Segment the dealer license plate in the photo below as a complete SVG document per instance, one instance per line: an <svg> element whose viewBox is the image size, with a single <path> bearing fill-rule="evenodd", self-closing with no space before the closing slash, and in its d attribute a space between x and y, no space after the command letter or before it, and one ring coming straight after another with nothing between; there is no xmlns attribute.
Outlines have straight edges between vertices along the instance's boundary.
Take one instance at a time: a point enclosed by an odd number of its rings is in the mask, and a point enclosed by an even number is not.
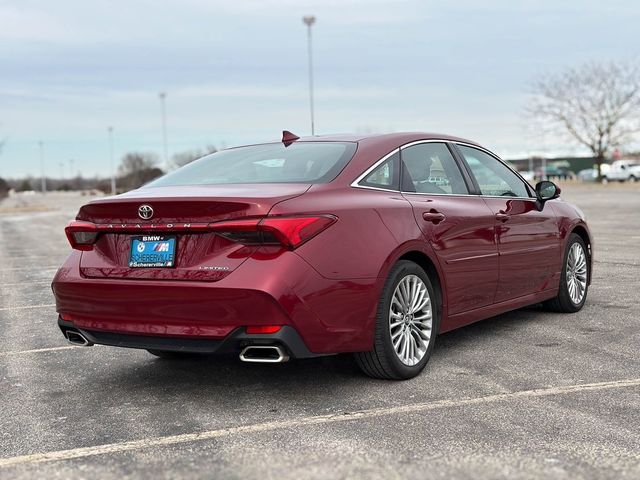
<svg viewBox="0 0 640 480"><path fill-rule="evenodd" d="M129 260L129 267L134 268L170 268L175 266L175 257L177 240L175 236L147 235L149 236L142 236L132 237L131 248Z"/></svg>

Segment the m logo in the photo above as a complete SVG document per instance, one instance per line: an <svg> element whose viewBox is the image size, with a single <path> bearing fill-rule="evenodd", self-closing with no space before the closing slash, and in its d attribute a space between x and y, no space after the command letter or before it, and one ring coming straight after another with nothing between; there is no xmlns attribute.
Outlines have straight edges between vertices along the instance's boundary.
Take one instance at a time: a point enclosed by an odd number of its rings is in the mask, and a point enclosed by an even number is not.
<svg viewBox="0 0 640 480"><path fill-rule="evenodd" d="M168 252L169 250L169 242L162 242L155 245L154 251L159 252Z"/></svg>
<svg viewBox="0 0 640 480"><path fill-rule="evenodd" d="M144 204L138 208L138 214L140 218L144 220L148 220L152 218L154 213L153 209L150 205Z"/></svg>

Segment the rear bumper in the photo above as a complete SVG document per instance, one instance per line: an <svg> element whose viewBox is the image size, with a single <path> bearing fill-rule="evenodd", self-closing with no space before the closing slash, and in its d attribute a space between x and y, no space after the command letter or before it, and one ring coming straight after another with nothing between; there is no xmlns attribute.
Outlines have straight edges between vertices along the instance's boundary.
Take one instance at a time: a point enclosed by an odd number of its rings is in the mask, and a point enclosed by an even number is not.
<svg viewBox="0 0 640 480"><path fill-rule="evenodd" d="M291 326L284 326L277 333L266 335L255 335L247 334L243 328L237 328L222 340L161 336L138 335L77 328L73 322L68 322L58 318L58 325L65 336L68 330L78 331L92 344L97 344L120 347L142 349L204 354L239 354L244 347L251 345L277 345L283 347L293 358L308 358L322 356L309 351L299 334Z"/></svg>
<svg viewBox="0 0 640 480"><path fill-rule="evenodd" d="M95 338L97 343L145 348L167 349L173 344L179 349L187 345L197 348L214 348L214 344L237 338L246 326L277 325L291 327L309 354L327 354L370 350L373 340L373 324L378 295L376 279L334 280L324 278L292 251L264 259L258 253L222 280L214 282L135 279L97 279L83 277L79 270L80 252L74 251L57 273L52 284L58 313L67 321L66 325L80 330ZM125 345L121 342L132 342L139 337L145 341L141 344ZM308 356L305 352L297 353L291 350L292 356ZM148 346L156 342L164 346Z"/></svg>

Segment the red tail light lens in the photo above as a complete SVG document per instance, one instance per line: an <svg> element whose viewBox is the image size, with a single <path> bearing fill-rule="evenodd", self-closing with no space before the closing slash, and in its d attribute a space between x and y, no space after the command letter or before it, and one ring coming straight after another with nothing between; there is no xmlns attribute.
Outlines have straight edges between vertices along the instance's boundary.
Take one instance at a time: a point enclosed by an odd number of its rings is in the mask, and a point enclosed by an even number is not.
<svg viewBox="0 0 640 480"><path fill-rule="evenodd" d="M335 222L338 218L328 215L317 215L319 216L267 217L260 219L235 220L218 222L210 225L212 230L232 240L247 244L280 244L293 250L315 236Z"/></svg>
<svg viewBox="0 0 640 480"><path fill-rule="evenodd" d="M65 228L65 233L72 248L78 250L87 251L92 250L98 234L97 228L95 224L89 222L73 221Z"/></svg>

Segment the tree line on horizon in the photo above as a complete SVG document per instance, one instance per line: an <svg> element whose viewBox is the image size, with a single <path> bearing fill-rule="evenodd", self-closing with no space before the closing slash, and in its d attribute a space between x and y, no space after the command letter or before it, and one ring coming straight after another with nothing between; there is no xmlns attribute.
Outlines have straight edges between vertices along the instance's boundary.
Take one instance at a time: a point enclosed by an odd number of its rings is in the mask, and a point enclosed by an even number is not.
<svg viewBox="0 0 640 480"><path fill-rule="evenodd" d="M539 125L541 131L546 131L588 149L596 159L597 178L601 178L601 166L616 150L635 144L640 134L640 63L636 62L593 62L554 73L540 76L532 86L527 112L532 120ZM165 173L158 165L157 154L146 152L130 152L124 156L118 170L116 185L119 192L135 189ZM110 179L88 179L77 177L65 180L47 179L47 183L58 190L85 189L95 189L111 193ZM18 190L37 190L36 179L31 177L14 180L8 180L0 178L0 198L6 196L11 188ZM173 155L173 167L180 167L206 154L216 151L216 147L210 146L203 150L197 149ZM0 153L4 141L0 138Z"/></svg>
<svg viewBox="0 0 640 480"><path fill-rule="evenodd" d="M123 155L116 177L116 191L120 193L138 188L167 172L158 166L159 162L158 155L152 152L130 152ZM111 179L102 177L84 177L80 175L68 178L46 178L47 191L97 190L107 194L111 194ZM28 176L24 178L10 179L4 179L0 177L0 199L6 197L11 189L19 192L40 191L41 177ZM170 169L179 168L201 157L217 151L216 146L209 145L203 149L194 149L178 153L173 155Z"/></svg>

